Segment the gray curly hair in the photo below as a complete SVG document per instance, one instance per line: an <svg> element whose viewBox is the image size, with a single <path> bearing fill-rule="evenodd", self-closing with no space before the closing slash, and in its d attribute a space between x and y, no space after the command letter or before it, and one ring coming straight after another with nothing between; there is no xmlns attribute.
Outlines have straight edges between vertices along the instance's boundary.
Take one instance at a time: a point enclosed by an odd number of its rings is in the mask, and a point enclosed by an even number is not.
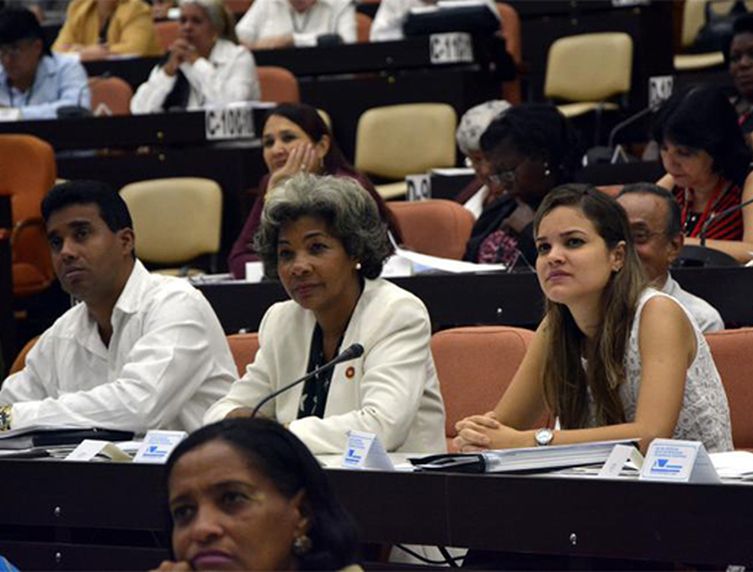
<svg viewBox="0 0 753 572"><path fill-rule="evenodd" d="M269 193L262 213L260 227L254 238L254 248L263 262L266 277L278 279L278 256L277 249L280 232L285 225L305 216L320 218L326 222L332 235L341 241L347 254L361 263L360 275L373 280L380 275L384 261L395 251L387 235L387 228L380 218L375 201L355 180L346 177L320 176L302 173L292 177Z"/></svg>

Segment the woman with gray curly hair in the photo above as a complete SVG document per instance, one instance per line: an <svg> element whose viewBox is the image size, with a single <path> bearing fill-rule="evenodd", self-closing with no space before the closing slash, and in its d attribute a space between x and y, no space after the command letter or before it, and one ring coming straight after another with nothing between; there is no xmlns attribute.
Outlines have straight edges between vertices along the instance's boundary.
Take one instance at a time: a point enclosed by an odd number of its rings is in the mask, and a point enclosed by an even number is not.
<svg viewBox="0 0 753 572"><path fill-rule="evenodd" d="M254 247L262 258L267 276L280 279L291 300L273 305L263 317L259 333L260 350L240 381L234 383L228 395L210 408L205 417L206 424L230 416L247 416L265 396L331 360L343 349L357 342L365 348L362 355L281 394L262 408L260 412L288 426L315 454L342 454L350 430L365 431L378 435L386 450L424 453L445 451L444 409L429 343L431 332L428 311L418 298L379 276L384 261L393 251L373 198L352 179L299 174L272 191L266 202Z"/></svg>

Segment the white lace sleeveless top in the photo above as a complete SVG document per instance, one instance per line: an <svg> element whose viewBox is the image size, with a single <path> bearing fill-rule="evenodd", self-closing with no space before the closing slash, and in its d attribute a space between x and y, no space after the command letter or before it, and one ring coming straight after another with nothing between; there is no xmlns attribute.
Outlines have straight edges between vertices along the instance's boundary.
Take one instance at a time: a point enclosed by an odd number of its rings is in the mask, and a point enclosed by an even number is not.
<svg viewBox="0 0 753 572"><path fill-rule="evenodd" d="M730 417L726 395L708 345L693 319L681 304L677 302L688 317L694 329L696 340L696 355L687 372L683 403L674 433L672 438L701 441L709 452L727 451L733 449ZM674 298L651 288L645 289L639 299L634 321L631 328L624 363L627 377L619 390L627 422L634 421L640 384L641 363L639 349L639 332L641 315L645 303L654 296L665 296L674 300Z"/></svg>

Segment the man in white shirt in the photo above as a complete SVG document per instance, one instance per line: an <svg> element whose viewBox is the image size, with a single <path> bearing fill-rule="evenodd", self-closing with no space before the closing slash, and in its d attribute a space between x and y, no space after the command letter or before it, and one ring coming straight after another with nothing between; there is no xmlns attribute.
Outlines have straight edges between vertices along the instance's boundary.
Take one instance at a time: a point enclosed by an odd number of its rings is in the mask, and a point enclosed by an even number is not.
<svg viewBox="0 0 753 572"><path fill-rule="evenodd" d="M438 0L381 0L370 30L370 41L387 41L400 40L404 38L403 27L411 10L413 9L436 4ZM498 13L493 0L474 0L477 2L481 1L487 3L496 16Z"/></svg>
<svg viewBox="0 0 753 572"><path fill-rule="evenodd" d="M357 38L355 8L351 0L255 0L236 26L236 33L240 42L250 49L272 49L296 46L297 47L317 45L320 36L333 35L339 36L343 43L354 43Z"/></svg>
<svg viewBox="0 0 753 572"><path fill-rule="evenodd" d="M64 425L128 430L139 433L158 428L190 431L200 426L203 415L210 405L225 395L236 376L236 368L219 321L203 295L181 279L150 274L135 257L133 224L125 204L118 194L104 184L91 181L72 181L56 186L45 198L42 207L54 268L64 290L81 302L62 315L40 338L27 356L25 369L7 378L0 391L0 430L17 429L35 425Z"/></svg>
<svg viewBox="0 0 753 572"><path fill-rule="evenodd" d="M669 267L677 257L683 245L683 235L681 227L681 215L679 206L670 192L651 183L639 183L624 186L617 199L627 213L636 249L642 261L647 277L655 287L677 299L693 316L701 330L706 333L724 329L724 323L718 311L706 301L682 289L669 273Z"/></svg>

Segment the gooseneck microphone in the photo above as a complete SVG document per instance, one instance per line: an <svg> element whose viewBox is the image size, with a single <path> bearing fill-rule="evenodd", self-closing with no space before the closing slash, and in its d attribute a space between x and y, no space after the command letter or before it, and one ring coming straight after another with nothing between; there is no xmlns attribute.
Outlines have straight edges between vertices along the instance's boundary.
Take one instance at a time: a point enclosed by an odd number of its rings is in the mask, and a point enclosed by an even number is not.
<svg viewBox="0 0 753 572"><path fill-rule="evenodd" d="M704 223L699 234L700 246L705 247L706 239L706 234L711 223L727 216L753 203L753 199L750 199L737 205L735 205L724 210L719 213L709 217Z"/></svg>
<svg viewBox="0 0 753 572"><path fill-rule="evenodd" d="M362 345L358 343L354 343L325 364L287 385L271 393L262 399L254 408L250 417L255 417L259 410L268 402L281 394L294 387L321 373L330 369L341 363L360 357L363 353L364 349Z"/></svg>

